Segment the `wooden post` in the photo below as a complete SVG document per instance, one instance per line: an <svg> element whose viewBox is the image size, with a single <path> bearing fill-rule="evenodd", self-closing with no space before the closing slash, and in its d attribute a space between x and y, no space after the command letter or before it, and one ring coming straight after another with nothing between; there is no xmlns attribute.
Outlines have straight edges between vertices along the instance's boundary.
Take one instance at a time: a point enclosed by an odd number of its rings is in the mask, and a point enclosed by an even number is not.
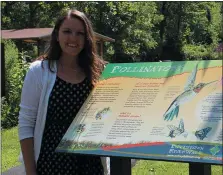
<svg viewBox="0 0 223 175"><path fill-rule="evenodd" d="M131 159L129 158L114 157L110 157L110 167L111 175L131 175Z"/></svg>
<svg viewBox="0 0 223 175"><path fill-rule="evenodd" d="M1 97L5 96L5 48L4 43L1 43Z"/></svg>
<svg viewBox="0 0 223 175"><path fill-rule="evenodd" d="M211 175L211 166L210 164L198 163L189 163L189 175Z"/></svg>
<svg viewBox="0 0 223 175"><path fill-rule="evenodd" d="M41 43L39 39L37 41L37 49L38 53L37 51L38 56L40 56L40 49L41 51L40 46Z"/></svg>

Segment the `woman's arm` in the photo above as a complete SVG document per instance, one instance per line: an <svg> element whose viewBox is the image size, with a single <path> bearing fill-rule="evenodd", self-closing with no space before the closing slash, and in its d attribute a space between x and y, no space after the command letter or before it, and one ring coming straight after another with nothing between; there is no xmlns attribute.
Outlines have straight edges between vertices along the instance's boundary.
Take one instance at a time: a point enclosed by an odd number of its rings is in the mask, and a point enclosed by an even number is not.
<svg viewBox="0 0 223 175"><path fill-rule="evenodd" d="M36 166L34 156L34 139L32 138L26 138L28 139L24 139L20 141L21 148L23 156L24 162L26 173L26 175L35 175L37 174L36 170Z"/></svg>
<svg viewBox="0 0 223 175"><path fill-rule="evenodd" d="M23 157L23 159L27 175L35 175L36 173L35 153L34 146L34 131L35 127L38 108L39 103L41 94L40 77L40 75L35 75L38 74L38 69L41 69L37 67L36 63L35 63L30 66L30 67L26 75L23 86L22 90L20 107L19 116L19 134L21 149Z"/></svg>

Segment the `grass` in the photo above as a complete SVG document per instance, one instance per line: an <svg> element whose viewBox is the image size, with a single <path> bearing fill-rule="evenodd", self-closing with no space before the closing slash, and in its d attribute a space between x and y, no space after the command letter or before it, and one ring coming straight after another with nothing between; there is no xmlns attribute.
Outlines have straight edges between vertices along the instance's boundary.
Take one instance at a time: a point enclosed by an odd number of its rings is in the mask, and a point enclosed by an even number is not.
<svg viewBox="0 0 223 175"><path fill-rule="evenodd" d="M156 161L150 161L142 160L138 162L137 162L136 166L132 169L132 175L150 175L149 172L149 171L152 167L155 171L156 175L188 175L188 171L189 165L186 163L174 163L170 162Z"/></svg>
<svg viewBox="0 0 223 175"><path fill-rule="evenodd" d="M18 136L18 131L17 133L18 128L16 127L6 130L2 130L1 136L2 140L2 152L1 157L2 155L2 162L1 160L2 165L1 168L1 172L5 172L7 170L20 164L19 160L18 162L18 157L20 152L20 148Z"/></svg>
<svg viewBox="0 0 223 175"><path fill-rule="evenodd" d="M156 175L188 175L189 173L189 164L187 163L178 163L159 161L141 160L136 163L135 167L133 167L132 171L132 175L150 175L149 172L149 170L153 168L155 171ZM212 175L218 175L222 174L222 166L218 166L212 165Z"/></svg>
<svg viewBox="0 0 223 175"><path fill-rule="evenodd" d="M189 173L189 165L186 163L176 163L170 162L158 161L142 160L137 162L136 166L132 169L132 175L149 175L149 170L153 167L157 175L188 175ZM17 127L14 127L14 128L2 131L2 172L4 172L11 168L16 166L20 164L19 160L18 162L18 158L20 151L20 147L18 137ZM212 175L218 175L222 174L222 166L212 166Z"/></svg>

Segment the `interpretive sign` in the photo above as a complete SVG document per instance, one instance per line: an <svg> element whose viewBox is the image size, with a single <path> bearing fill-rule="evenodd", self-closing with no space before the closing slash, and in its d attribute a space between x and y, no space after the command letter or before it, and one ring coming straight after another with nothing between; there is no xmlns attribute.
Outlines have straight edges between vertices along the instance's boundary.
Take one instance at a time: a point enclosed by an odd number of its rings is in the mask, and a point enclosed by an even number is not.
<svg viewBox="0 0 223 175"><path fill-rule="evenodd" d="M104 156L115 156L146 159L172 160L186 162L196 162L216 164L222 164L222 60L212 60L208 61L163 62L145 63L132 63L110 64L107 65L99 81L77 115L56 150L62 152L101 155Z"/></svg>

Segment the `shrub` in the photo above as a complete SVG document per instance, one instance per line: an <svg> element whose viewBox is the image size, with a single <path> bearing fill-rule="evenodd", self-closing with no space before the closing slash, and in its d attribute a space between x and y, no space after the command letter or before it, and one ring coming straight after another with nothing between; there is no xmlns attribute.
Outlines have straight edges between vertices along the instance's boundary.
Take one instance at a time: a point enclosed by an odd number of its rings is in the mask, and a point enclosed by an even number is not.
<svg viewBox="0 0 223 175"><path fill-rule="evenodd" d="M184 45L182 49L182 53L184 56L184 60L206 60L221 59L222 55L216 52L216 50L217 46L213 44L214 45L198 45L186 44L188 45Z"/></svg>
<svg viewBox="0 0 223 175"><path fill-rule="evenodd" d="M28 69L28 63L24 60L22 59L24 54L19 54L18 50L13 42L9 40L5 41L2 42L5 44L5 91L6 89L5 95L1 100L2 107L1 108L1 122L2 128L7 128L12 127L17 125L18 121L19 106L21 93L22 88L24 79L26 72Z"/></svg>

